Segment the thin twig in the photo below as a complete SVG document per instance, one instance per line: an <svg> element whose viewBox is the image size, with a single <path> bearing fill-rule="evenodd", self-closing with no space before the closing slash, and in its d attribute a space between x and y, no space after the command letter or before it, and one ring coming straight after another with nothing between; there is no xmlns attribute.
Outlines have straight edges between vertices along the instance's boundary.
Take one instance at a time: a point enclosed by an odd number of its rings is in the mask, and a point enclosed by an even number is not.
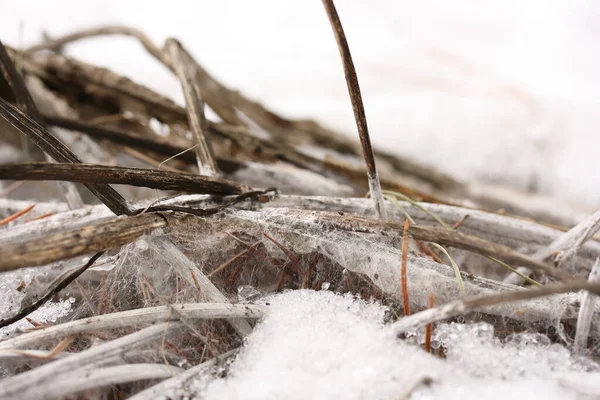
<svg viewBox="0 0 600 400"><path fill-rule="evenodd" d="M0 40L0 69L7 82L11 88L17 103L20 108L25 114L29 116L43 128L46 129L44 120L28 90L22 77L18 72L14 64ZM79 193L73 184L59 181L58 185L60 190L64 195L71 209L75 209L83 207L84 203ZM49 153L45 153L46 159L51 162L53 161Z"/></svg>
<svg viewBox="0 0 600 400"><path fill-rule="evenodd" d="M179 42L174 39L167 39L164 46L164 51L173 69L180 80L185 100L189 126L196 140L197 147L195 148L200 175L213 176L218 174L217 165L214 158L213 152L207 137L208 127L204 111L205 105L200 92L200 88L195 78L196 64L192 57L183 47Z"/></svg>
<svg viewBox="0 0 600 400"><path fill-rule="evenodd" d="M46 218L51 216L55 214L54 212L49 212L27 220L27 222L32 222Z"/></svg>
<svg viewBox="0 0 600 400"><path fill-rule="evenodd" d="M9 223L15 220L32 210L35 206L35 204L33 204L29 206L5 218L1 220L0 221L0 225L4 225Z"/></svg>
<svg viewBox="0 0 600 400"><path fill-rule="evenodd" d="M363 102L356 72L352 59L350 51L339 16L332 0L322 0L325 9L335 36L338 47L342 60L347 85L353 109L366 166L370 190L379 219L387 220L381 188L373 151L371 144Z"/></svg>
<svg viewBox="0 0 600 400"><path fill-rule="evenodd" d="M138 347L165 334L167 323L159 323L122 337L85 350L69 357L63 358L11 377L3 379L0 389L0 398L38 399L43 398L46 393L48 382L63 374L70 373L74 370L78 370L86 366L93 365L114 356L120 355L131 349ZM178 329L182 327L182 323L172 323L170 329Z"/></svg>
<svg viewBox="0 0 600 400"><path fill-rule="evenodd" d="M60 339L67 336L96 331L127 327L134 327L144 324L161 322L178 319L180 315L188 319L257 319L261 318L269 311L267 306L247 304L213 303L185 303L166 306L149 307L90 317L60 324L37 330L0 342L0 349L23 348L32 346L38 343ZM173 313L173 309L177 311L177 315Z"/></svg>
<svg viewBox="0 0 600 400"><path fill-rule="evenodd" d="M410 224L409 220L405 218L402 237L401 250L401 284L404 314L406 316L410 315L410 309L408 289L407 263L408 259L408 243L409 239L408 235Z"/></svg>
<svg viewBox="0 0 600 400"><path fill-rule="evenodd" d="M465 214L462 218L455 223L451 228L453 230L455 230L459 228L469 216L469 214Z"/></svg>
<svg viewBox="0 0 600 400"><path fill-rule="evenodd" d="M433 325L434 324L430 323L426 325L425 340L425 351L430 352L432 351L431 346L431 342ZM428 306L430 309L435 307L435 295L430 293Z"/></svg>
<svg viewBox="0 0 600 400"><path fill-rule="evenodd" d="M594 313L597 297L588 291L584 291L581 295L581 304L576 327L576 333L574 343L574 350L576 353L583 354L587 347L587 342L592 322L592 318ZM600 259L597 259L591 272L589 277L588 282L592 283L600 281Z"/></svg>
<svg viewBox="0 0 600 400"><path fill-rule="evenodd" d="M151 400L162 397L167 390L173 388L180 387L187 381L193 378L197 378L205 374L213 368L220 362L226 360L236 354L238 350L236 349L222 354L210 360L189 369L169 379L163 381L129 398L129 400Z"/></svg>
<svg viewBox="0 0 600 400"><path fill-rule="evenodd" d="M595 294L600 294L600 283L593 283L576 281L555 285L549 285L536 289L523 289L515 291L510 291L486 295L470 297L462 300L457 300L435 308L425 310L407 317L401 319L392 325L395 332L399 334L411 330L415 330L426 326L427 324L450 318L467 313L471 311L504 303L527 300L550 295L581 290L586 290Z"/></svg>
<svg viewBox="0 0 600 400"><path fill-rule="evenodd" d="M418 247L421 251L427 255L432 258L432 260L440 264L444 264L443 260L425 243L423 241L417 240L416 242Z"/></svg>
<svg viewBox="0 0 600 400"><path fill-rule="evenodd" d="M9 185L0 192L0 198L3 198L8 196L11 192L15 190L19 187L25 183L25 181L15 181Z"/></svg>
<svg viewBox="0 0 600 400"><path fill-rule="evenodd" d="M71 42L86 38L90 38L95 36L116 35L124 35L134 37L144 46L147 51L159 60L163 59L163 54L160 50L144 33L137 29L125 26L104 26L71 33L71 34L47 40L42 43L30 47L24 50L29 53L46 49L53 49L62 47Z"/></svg>
<svg viewBox="0 0 600 400"><path fill-rule="evenodd" d="M224 269L232 263L249 252L249 249L245 249L243 250L221 264L209 273L208 272L207 277L211 278L210 277ZM251 246L255 246L258 244L255 244Z"/></svg>
<svg viewBox="0 0 600 400"><path fill-rule="evenodd" d="M0 117L4 118L7 122L30 139L41 149L52 157L56 162L71 163L81 163L81 160L67 147L45 129L28 116L7 102L0 98ZM112 211L118 215L129 215L131 212L130 208L126 201L121 195L108 185L101 184L99 185L86 185L90 191Z"/></svg>
<svg viewBox="0 0 600 400"><path fill-rule="evenodd" d="M44 354L40 354L36 352L26 351L27 350L12 349L0 350L0 352L6 352L16 354L35 359L40 360L47 360L51 359L55 357L64 351L74 340L76 336L69 336L62 340L52 349L48 352Z"/></svg>

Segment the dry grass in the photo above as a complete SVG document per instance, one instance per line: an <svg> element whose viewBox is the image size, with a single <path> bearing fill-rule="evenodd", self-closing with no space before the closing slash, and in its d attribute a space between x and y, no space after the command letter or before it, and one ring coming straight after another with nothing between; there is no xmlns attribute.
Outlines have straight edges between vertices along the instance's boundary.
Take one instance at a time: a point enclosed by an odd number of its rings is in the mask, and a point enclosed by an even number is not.
<svg viewBox="0 0 600 400"><path fill-rule="evenodd" d="M269 307L250 304L255 299L284 290L309 289L349 293L389 305L397 319L392 326L398 333L425 328L425 349L430 352L433 323L471 314L475 310L505 328L526 329L551 321L577 328L577 351L588 350L589 326L594 311L588 297L600 293L596 277L586 281L600 250L593 237L599 227L597 214L568 232L546 226L551 220L529 221L520 216L500 215L486 211L491 206L448 175L372 148L357 77L342 26L331 0L322 0L339 47L361 145L312 121L287 119L216 80L175 39L168 39L162 49L139 30L117 26L95 28L47 41L22 53L0 44L0 65L4 80L0 86L0 117L7 127L6 141L23 135L39 148L29 163L0 166L0 179L16 180L5 189L0 200L0 260L1 273L37 266L39 274L17 290L27 292L22 309L3 319L2 327L27 317L46 302L73 298L77 306L67 317L46 326L29 318L34 327L0 342L0 368L5 372L0 397L36 398L48 392L57 397L95 389L104 396L149 398L195 374L211 374L218 357L232 355ZM181 81L186 108L123 76L61 55L55 50L70 42L100 35L133 36ZM104 204L86 208L76 206L83 196L71 183L48 194L34 179L84 183L94 196L86 199ZM82 143L80 134L93 139L95 156L116 166L82 164L74 149ZM529 269L532 273L517 269L526 282L524 289L490 277L499 275L515 280L497 263ZM28 186L40 188L36 206L16 200ZM73 140L69 148L51 132L55 126L66 129ZM159 136L147 122L154 119L167 128L170 137ZM328 152L327 158L307 154L299 148L305 144ZM64 195L72 212L45 202ZM553 295L548 301L565 306L559 315L538 298ZM316 192L324 184L331 196L317 197L295 194ZM510 307L514 301L528 301L528 314ZM224 122L209 121L204 112L208 105ZM453 266L445 265L429 243L444 252ZM124 166L132 156L147 168ZM362 154L366 167L358 168L345 160L359 160ZM588 296L580 307L578 290L587 290ZM550 261L557 252L566 256L555 265ZM506 200L506 209L519 210L519 205ZM128 185L120 193L107 184ZM156 189L150 196L135 185ZM374 199L360 199L367 188ZM58 163L43 162L45 152ZM48 106L38 108L45 98L53 99ZM167 160L177 167L160 169ZM283 194L268 188L284 186ZM173 191L197 195L173 196ZM18 58L23 75L14 68ZM152 387L150 379L165 380Z"/></svg>

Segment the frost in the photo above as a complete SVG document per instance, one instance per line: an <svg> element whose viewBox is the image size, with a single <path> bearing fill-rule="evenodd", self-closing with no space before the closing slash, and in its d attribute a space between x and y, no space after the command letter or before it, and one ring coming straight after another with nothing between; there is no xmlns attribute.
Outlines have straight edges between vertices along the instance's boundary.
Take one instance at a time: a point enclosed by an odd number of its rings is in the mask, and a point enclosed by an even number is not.
<svg viewBox="0 0 600 400"><path fill-rule="evenodd" d="M10 316L19 311L21 302L25 296L27 286L33 278L34 269L21 269L23 270L12 271L2 274L0 281L0 320Z"/></svg>
<svg viewBox="0 0 600 400"><path fill-rule="evenodd" d="M42 324L46 323L50 324L56 322L61 317L68 315L71 311L75 299L71 297L62 301L56 302L48 302L28 316L31 320ZM23 319L5 327L0 329L0 338L5 338L19 330L35 327L25 319Z"/></svg>
<svg viewBox="0 0 600 400"><path fill-rule="evenodd" d="M254 287L250 285L242 285L237 288L238 300L241 303L246 303L251 302L255 300L261 296L261 292Z"/></svg>
<svg viewBox="0 0 600 400"><path fill-rule="evenodd" d="M148 249L149 247L146 241L144 240L137 240L135 243L136 249L140 251L144 251Z"/></svg>
<svg viewBox="0 0 600 400"><path fill-rule="evenodd" d="M436 327L434 338L448 348L446 354L448 362L459 366L471 376L480 377L492 377L509 380L515 380L521 378L544 378L553 373L572 372L585 372L598 367L586 359L574 356L564 347L558 344L552 344L549 338L543 334L526 332L510 334L504 341L494 337L494 328L488 323L464 324L453 324L442 324Z"/></svg>

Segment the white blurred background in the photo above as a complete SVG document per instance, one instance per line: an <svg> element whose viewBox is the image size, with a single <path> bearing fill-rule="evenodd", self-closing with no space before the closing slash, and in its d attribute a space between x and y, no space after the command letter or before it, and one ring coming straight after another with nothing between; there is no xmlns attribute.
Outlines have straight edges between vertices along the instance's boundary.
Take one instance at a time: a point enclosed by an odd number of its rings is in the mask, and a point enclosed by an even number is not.
<svg viewBox="0 0 600 400"><path fill-rule="evenodd" d="M376 145L435 166L465 180L475 179L508 183L555 196L590 211L600 206L600 51L600 2L577 0L512 0L488 2L474 0L432 1L382 1L339 0L335 3L345 28L359 76L372 138ZM81 29L106 24L127 24L141 29L160 45L170 35L183 42L205 68L226 84L290 117L312 117L338 130L355 136L355 127L337 48L321 4L319 0L187 1L76 1L0 1L0 40L16 48L40 42L43 30L53 37ZM133 39L110 37L83 41L69 46L66 53L81 59L113 69L182 102L178 81L142 49Z"/></svg>

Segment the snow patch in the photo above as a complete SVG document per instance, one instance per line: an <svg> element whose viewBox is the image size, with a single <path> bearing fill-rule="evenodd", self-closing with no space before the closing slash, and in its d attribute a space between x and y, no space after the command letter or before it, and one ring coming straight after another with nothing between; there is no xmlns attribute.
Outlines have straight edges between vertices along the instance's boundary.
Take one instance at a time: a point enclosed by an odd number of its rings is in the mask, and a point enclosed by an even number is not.
<svg viewBox="0 0 600 400"><path fill-rule="evenodd" d="M250 336L244 348L231 365L227 376L207 383L199 379L191 392L200 393L207 399L332 399L386 399L411 397L417 399L505 399L508 392L515 399L541 398L550 399L577 399L586 397L561 383L568 374L580 374L598 370L598 366L589 360L574 358L566 348L550 342L544 335L523 333L513 335L503 342L495 338L492 326L484 323L470 325L458 324L441 324L436 326L434 339L448 350L445 360L425 352L420 346L398 339L384 322L386 308L378 304L358 300L348 295L338 295L324 291L316 292L303 290L290 292L268 298L271 311Z"/></svg>

